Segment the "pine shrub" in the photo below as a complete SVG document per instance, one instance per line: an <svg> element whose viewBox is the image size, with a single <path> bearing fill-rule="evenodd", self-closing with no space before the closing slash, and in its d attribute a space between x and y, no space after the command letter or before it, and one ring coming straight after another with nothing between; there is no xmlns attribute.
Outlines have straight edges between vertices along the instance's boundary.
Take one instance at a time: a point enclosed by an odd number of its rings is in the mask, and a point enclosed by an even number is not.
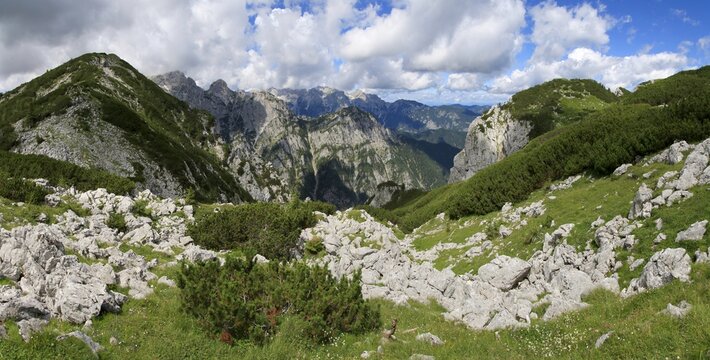
<svg viewBox="0 0 710 360"><path fill-rule="evenodd" d="M40 204L44 202L44 198L49 192L40 186L31 181L15 178L8 178L6 175L0 174L0 196L14 201L35 204Z"/></svg>
<svg viewBox="0 0 710 360"><path fill-rule="evenodd" d="M319 202L304 202L296 201L286 205L271 203L261 203L243 204L215 213L210 213L200 216L188 229L188 233L198 245L215 250L228 250L237 249L256 252L270 259L288 260L293 256L291 250L296 247L301 230L315 225L317 221L314 211L332 213L336 210L332 205Z"/></svg>
<svg viewBox="0 0 710 360"><path fill-rule="evenodd" d="M277 333L281 324L290 319L296 321L300 335L317 343L327 343L341 333L361 334L380 327L380 309L362 297L360 285L360 273L355 274L352 278L334 279L326 268L308 266L302 263L285 264L274 261L266 264L258 264L242 258L228 257L223 266L217 261L183 265L178 284L181 289L181 298L184 310L197 319L204 328L223 339L249 340L259 344L265 343Z"/></svg>

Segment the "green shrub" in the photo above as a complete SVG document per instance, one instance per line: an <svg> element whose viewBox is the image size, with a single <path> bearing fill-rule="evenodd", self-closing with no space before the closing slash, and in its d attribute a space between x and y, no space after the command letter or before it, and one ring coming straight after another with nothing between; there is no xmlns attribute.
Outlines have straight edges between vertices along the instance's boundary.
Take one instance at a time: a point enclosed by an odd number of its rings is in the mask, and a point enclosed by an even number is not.
<svg viewBox="0 0 710 360"><path fill-rule="evenodd" d="M321 238L315 238L306 242L304 246L305 248L305 252L308 254L313 255L317 255L326 249Z"/></svg>
<svg viewBox="0 0 710 360"><path fill-rule="evenodd" d="M57 185L66 186L75 186L78 190L85 191L92 190L100 187L105 188L111 193L120 194L127 194L135 188L135 184L128 179L100 170L83 168L67 162L57 160L41 155L25 155L0 150L0 171L10 176L18 178L44 178Z"/></svg>
<svg viewBox="0 0 710 360"><path fill-rule="evenodd" d="M31 181L15 178L9 178L5 175L0 174L0 196L18 202L22 202L34 204L43 204L45 196L50 193L40 186Z"/></svg>
<svg viewBox="0 0 710 360"><path fill-rule="evenodd" d="M237 249L254 251L270 259L290 259L292 249L296 247L301 230L315 225L317 221L314 210L331 214L336 210L333 205L313 201L309 202L295 201L287 205L282 205L274 203L263 203L243 204L215 213L208 213L200 216L188 229L188 233L198 245L215 250L224 250Z"/></svg>
<svg viewBox="0 0 710 360"><path fill-rule="evenodd" d="M178 284L181 289L181 298L184 310L199 320L202 326L227 342L247 339L260 344L265 343L277 333L281 324L290 319L296 319L298 334L317 343L327 343L341 333L364 333L380 327L380 309L362 298L359 272L350 280L343 278L339 280L332 277L326 268L310 267L302 263L284 264L273 261L267 264L258 265L251 261L229 256L223 266L216 261L188 265L183 264Z"/></svg>
<svg viewBox="0 0 710 360"><path fill-rule="evenodd" d="M134 215L145 217L152 218L152 210L147 207L149 203L147 200L136 200L131 211Z"/></svg>
<svg viewBox="0 0 710 360"><path fill-rule="evenodd" d="M126 232L127 228L124 215L117 213L111 213L106 221L106 225L111 228L118 230L120 232Z"/></svg>

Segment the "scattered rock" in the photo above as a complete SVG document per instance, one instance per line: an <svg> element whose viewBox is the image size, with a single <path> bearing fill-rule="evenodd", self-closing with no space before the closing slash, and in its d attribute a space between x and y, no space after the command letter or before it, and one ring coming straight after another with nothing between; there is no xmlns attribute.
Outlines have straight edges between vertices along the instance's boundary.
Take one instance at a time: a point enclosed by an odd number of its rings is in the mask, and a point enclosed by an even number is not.
<svg viewBox="0 0 710 360"><path fill-rule="evenodd" d="M596 340L595 344L595 348L598 349L601 347L614 332L613 330L602 335Z"/></svg>
<svg viewBox="0 0 710 360"><path fill-rule="evenodd" d="M499 235L504 238L509 236L512 234L512 230L503 225L502 224L499 228Z"/></svg>
<svg viewBox="0 0 710 360"><path fill-rule="evenodd" d="M428 332L426 333L420 334L416 336L416 340L419 341L429 343L430 345L437 346L443 345L444 343L439 337Z"/></svg>
<svg viewBox="0 0 710 360"><path fill-rule="evenodd" d="M656 230L662 230L663 226L663 220L660 218L659 218L655 220L655 221Z"/></svg>
<svg viewBox="0 0 710 360"><path fill-rule="evenodd" d="M8 338L7 331L5 327L4 323L0 322L0 340L3 340Z"/></svg>
<svg viewBox="0 0 710 360"><path fill-rule="evenodd" d="M654 244L658 244L667 239L667 236L663 233L659 233L655 239L653 240Z"/></svg>
<svg viewBox="0 0 710 360"><path fill-rule="evenodd" d="M690 280L689 276L691 269L691 261L685 249L681 248L668 248L655 253L646 264L640 277L631 280L629 287L621 293L622 297L626 297L651 289L655 289L667 284L676 279L685 282Z"/></svg>
<svg viewBox="0 0 710 360"><path fill-rule="evenodd" d="M637 192L630 210L628 216L629 219L634 219L640 217L647 218L651 216L652 204L649 202L652 198L652 191L647 187L645 183L642 183Z"/></svg>
<svg viewBox="0 0 710 360"><path fill-rule="evenodd" d="M118 339L115 337L111 336L109 340L109 344L113 346L117 346L119 343Z"/></svg>
<svg viewBox="0 0 710 360"><path fill-rule="evenodd" d="M66 339L70 337L74 337L80 340L86 344L91 350L95 356L99 351L103 350L103 347L86 334L80 331L74 331L67 334L61 335L56 338L56 339L61 341Z"/></svg>
<svg viewBox="0 0 710 360"><path fill-rule="evenodd" d="M163 284L173 288L176 287L176 284L174 280L170 279L165 276L163 276L159 278L158 281L159 284Z"/></svg>
<svg viewBox="0 0 710 360"><path fill-rule="evenodd" d="M692 307L693 306L683 299L677 306L669 303L663 313L677 318L681 318L685 317Z"/></svg>
<svg viewBox="0 0 710 360"><path fill-rule="evenodd" d="M482 280L487 282L497 288L504 291L510 290L526 277L530 271L531 266L528 262L518 258L513 258L503 255L494 259L489 263L484 265L479 268L478 275Z"/></svg>
<svg viewBox="0 0 710 360"><path fill-rule="evenodd" d="M633 164L622 164L614 170L613 175L616 176L620 176L626 173L628 170L632 165Z"/></svg>
<svg viewBox="0 0 710 360"><path fill-rule="evenodd" d="M434 356L419 354L414 354L409 357L409 360L435 360L435 358Z"/></svg>
<svg viewBox="0 0 710 360"><path fill-rule="evenodd" d="M696 263L709 263L710 261L710 247L707 252L703 252L699 250L696 250L695 257L696 255Z"/></svg>
<svg viewBox="0 0 710 360"><path fill-rule="evenodd" d="M550 191L555 191L567 189L571 188L574 183L580 179L581 179L581 175L576 175L578 176L572 176L557 184L554 184L550 186Z"/></svg>
<svg viewBox="0 0 710 360"><path fill-rule="evenodd" d="M19 330L21 336L25 342L29 342L33 334L42 330L49 322L46 320L35 318L31 318L29 319L25 319L18 322L17 323Z"/></svg>
<svg viewBox="0 0 710 360"><path fill-rule="evenodd" d="M706 230L706 226L708 222L707 220L703 220L693 224L687 229L678 233L676 237L676 242L687 241L698 241L702 240L705 234Z"/></svg>
<svg viewBox="0 0 710 360"><path fill-rule="evenodd" d="M363 351L360 356L361 359L369 359L371 357L371 353L368 351Z"/></svg>
<svg viewBox="0 0 710 360"><path fill-rule="evenodd" d="M253 257L252 261L258 264L270 263L269 262L269 260L265 257L259 254L257 254Z"/></svg>
<svg viewBox="0 0 710 360"><path fill-rule="evenodd" d="M631 271L633 271L644 263L646 261L643 259L636 259L631 263L629 267Z"/></svg>

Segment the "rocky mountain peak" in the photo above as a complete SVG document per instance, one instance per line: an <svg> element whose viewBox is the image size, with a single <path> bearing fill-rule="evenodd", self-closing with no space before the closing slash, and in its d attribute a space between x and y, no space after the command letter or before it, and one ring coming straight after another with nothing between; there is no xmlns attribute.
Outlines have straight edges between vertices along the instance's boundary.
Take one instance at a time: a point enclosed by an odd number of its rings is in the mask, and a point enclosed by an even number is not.
<svg viewBox="0 0 710 360"><path fill-rule="evenodd" d="M156 76L151 79L152 80L167 92L171 92L175 89L197 87L197 85L193 79L188 77L182 72L176 70L160 75Z"/></svg>
<svg viewBox="0 0 710 360"><path fill-rule="evenodd" d="M212 83L206 92L217 97L225 101L233 96L234 92L230 89L225 81L220 78Z"/></svg>

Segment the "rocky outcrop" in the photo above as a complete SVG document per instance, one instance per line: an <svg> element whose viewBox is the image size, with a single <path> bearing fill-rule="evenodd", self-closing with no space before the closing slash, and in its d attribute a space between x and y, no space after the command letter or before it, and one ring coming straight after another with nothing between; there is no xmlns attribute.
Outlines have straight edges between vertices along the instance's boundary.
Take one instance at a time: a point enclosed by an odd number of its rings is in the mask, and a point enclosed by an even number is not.
<svg viewBox="0 0 710 360"><path fill-rule="evenodd" d="M394 195L398 192L404 191L404 186L396 184L392 182L393 183L384 183L378 185L376 191L367 202L367 204L376 207L381 207L389 203L392 199Z"/></svg>
<svg viewBox="0 0 710 360"><path fill-rule="evenodd" d="M417 262L410 259L420 257L417 251L406 242L400 242L389 228L376 221L366 213L362 212L362 221L353 220L345 212L329 216L314 227L303 231L300 238L304 242L321 239L328 254L312 263L325 265L336 277L349 276L356 271L361 270L363 295L367 298L383 298L402 304L410 300L426 302L430 299L437 301L446 309L445 318L462 322L474 329L492 329L527 326L530 322L533 307L539 304L550 303L544 319L552 318L564 312L586 306L581 300L582 296L595 288L602 287L618 292L618 285L615 277L605 277L610 270L609 262L614 263L613 251L601 254L590 251L579 253L566 244L561 244L546 252L539 251L527 261L502 255L479 269L478 275L455 275L450 269L436 270L429 261ZM480 236L469 243L480 242Z"/></svg>
<svg viewBox="0 0 710 360"><path fill-rule="evenodd" d="M454 158L454 165L450 171L449 183L466 180L485 167L501 160L525 146L529 140L528 135L532 129L531 123L525 121L517 120L512 117L509 111L497 105L480 117L476 118L469 127L464 149Z"/></svg>
<svg viewBox="0 0 710 360"><path fill-rule="evenodd" d="M6 320L15 320L25 341L54 317L76 324L83 324L104 312L119 312L127 298L142 299L153 293L153 283L158 277L150 270L158 265L158 260L149 260L131 250L124 251L122 245L148 246L159 252L174 256L174 249L182 249L181 257L189 261L196 261L218 257L216 253L199 248L186 233L186 223L193 220L191 206L185 205L183 200L161 199L147 190L140 193L134 198L111 194L102 189L85 192L58 189L54 196L61 202L72 198L91 214L83 218L70 210L56 217L53 224L24 225L7 230L0 228L0 277L10 280L13 284L0 286L0 323ZM119 214L124 217L127 229L125 234L107 226L106 222L110 214ZM154 218L137 217L131 213L137 201L144 202ZM112 290L115 285L127 290L128 296ZM174 286L174 282L166 278L156 282Z"/></svg>
<svg viewBox="0 0 710 360"><path fill-rule="evenodd" d="M620 294L625 297L649 290L658 288L667 284L676 279L686 282L690 281L691 260L685 249L681 248L668 248L654 254L644 268L640 277L631 280L629 287Z"/></svg>

